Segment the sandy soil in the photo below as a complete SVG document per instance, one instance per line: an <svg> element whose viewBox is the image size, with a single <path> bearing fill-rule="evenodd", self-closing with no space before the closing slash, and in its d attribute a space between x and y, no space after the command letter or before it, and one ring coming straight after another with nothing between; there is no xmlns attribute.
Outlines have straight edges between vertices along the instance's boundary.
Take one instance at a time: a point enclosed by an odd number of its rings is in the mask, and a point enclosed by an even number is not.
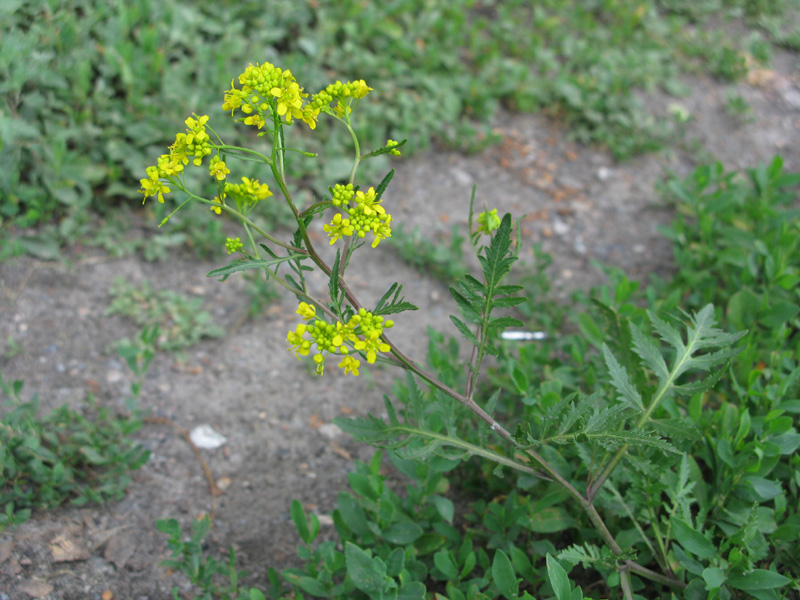
<svg viewBox="0 0 800 600"><path fill-rule="evenodd" d="M266 566L286 567L294 559L295 537L288 506L294 497L322 515L331 510L355 460L372 454L329 425L335 416L382 411L381 394L389 392L395 373L375 368L356 380L331 368L324 378L315 377L286 350L285 336L296 320L289 298L235 330L230 330L247 308L241 280L234 277L222 285L204 275L225 262L201 264L189 258L160 263L81 254L67 248L64 262L43 262L25 257L0 264L0 341L12 337L24 348L20 354L0 362L6 380L23 379L28 392L39 392L45 409L67 403L77 407L89 389L107 406L122 406L132 375L108 346L117 339L136 335L137 326L122 317L103 317L114 276L201 297L205 306L230 333L223 339L204 342L188 351L182 363L163 353L152 362L141 399L142 406L188 430L208 423L228 439L222 448L202 451L215 479L227 489L218 498L215 526L209 538L210 548L221 553L234 544L254 584L264 581ZM653 187L668 168L683 174L711 155L730 168L747 167L781 154L789 171L800 171L800 82L795 55L775 57L774 71L756 73L737 90L753 106L754 122L742 125L724 111L728 86L708 79L692 79L693 96L682 102L695 119L688 125L687 146L617 164L605 151L573 145L560 125L535 116L502 115L496 124L503 143L474 156L437 152L396 163L397 173L385 197L395 220L432 238L448 236L454 223L465 223L471 187L478 185L477 202L522 216L530 261L530 242L539 242L555 259L550 273L560 294L602 281L592 259L619 266L638 278L671 269L671 251L656 229L673 218L671 210L660 201ZM164 536L155 531L155 519L175 516L185 526L210 509L209 487L191 448L169 427L148 423L137 437L153 456L135 476L127 496L120 503L39 513L17 530L0 533L0 600L39 598L55 600L99 599L108 590L116 599L153 600L166 598L175 584L189 597L186 582L157 565L168 555ZM429 325L456 335L447 315L455 311L445 284L409 268L386 244L365 261L357 261L349 270L348 282L368 306L396 280L406 282L405 295L422 310L397 317L392 339L412 356L424 359L419 343ZM74 544L75 552L63 560L64 543Z"/></svg>

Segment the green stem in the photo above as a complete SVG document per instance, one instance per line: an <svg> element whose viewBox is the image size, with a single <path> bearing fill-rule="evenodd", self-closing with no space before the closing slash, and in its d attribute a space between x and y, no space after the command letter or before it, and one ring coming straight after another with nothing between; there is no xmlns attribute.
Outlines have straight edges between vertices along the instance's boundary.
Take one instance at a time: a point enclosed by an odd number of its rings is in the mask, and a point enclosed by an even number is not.
<svg viewBox="0 0 800 600"><path fill-rule="evenodd" d="M234 216L242 222L248 225L259 234L271 242L292 252L307 255L307 251L279 241L259 227L251 220L246 216L230 206L208 200L191 192L184 187L179 187L180 190L187 194L190 198L213 207L218 208Z"/></svg>

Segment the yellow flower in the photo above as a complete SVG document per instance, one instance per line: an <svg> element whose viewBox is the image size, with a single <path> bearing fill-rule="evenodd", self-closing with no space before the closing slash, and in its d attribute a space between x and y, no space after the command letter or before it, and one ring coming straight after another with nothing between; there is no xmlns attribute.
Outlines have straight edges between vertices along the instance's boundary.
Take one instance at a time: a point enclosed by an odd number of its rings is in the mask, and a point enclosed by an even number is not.
<svg viewBox="0 0 800 600"><path fill-rule="evenodd" d="M304 302L301 302L298 307L296 313L301 315L303 319L308 320L313 319L316 315L316 310L315 306L308 304Z"/></svg>
<svg viewBox="0 0 800 600"><path fill-rule="evenodd" d="M230 169L227 168L226 163L219 158L219 156L213 156L210 162L209 169L210 174L216 178L216 179L221 181L225 179L226 175L230 173Z"/></svg>
<svg viewBox="0 0 800 600"><path fill-rule="evenodd" d="M360 361L350 356L345 356L339 364L338 366L344 370L345 374L351 373L355 376L359 375L358 369L360 365Z"/></svg>
<svg viewBox="0 0 800 600"><path fill-rule="evenodd" d="M295 350L295 354L299 360L301 356L308 356L311 346L311 342L303 337L303 336L307 329L306 324L299 324L294 332L288 332L287 339L291 345L289 350Z"/></svg>
<svg viewBox="0 0 800 600"><path fill-rule="evenodd" d="M497 209L493 209L492 211L487 211L483 212L478 215L478 232L481 233L489 234L499 228L501 221L497 214Z"/></svg>
<svg viewBox="0 0 800 600"><path fill-rule="evenodd" d="M158 167L152 166L145 169L148 177L139 180L143 188L139 191L144 194L143 204L148 197L155 196L160 203L164 203L163 194L168 193L171 191L159 178L159 171Z"/></svg>
<svg viewBox="0 0 800 600"><path fill-rule="evenodd" d="M331 239L330 244L334 244L339 239L344 236L352 236L354 229L351 223L350 219L343 218L341 214L337 213L332 220L330 225L323 225L323 229L328 233Z"/></svg>

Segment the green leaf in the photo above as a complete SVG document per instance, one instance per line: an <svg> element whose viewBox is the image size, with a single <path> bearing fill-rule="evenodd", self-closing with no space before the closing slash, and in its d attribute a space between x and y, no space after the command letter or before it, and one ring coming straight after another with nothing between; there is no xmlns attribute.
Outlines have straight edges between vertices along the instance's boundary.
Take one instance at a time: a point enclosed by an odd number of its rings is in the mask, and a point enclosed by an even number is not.
<svg viewBox="0 0 800 600"><path fill-rule="evenodd" d="M759 321L766 326L770 328L774 328L796 317L800 311L800 307L796 303L785 301L781 301L770 305L766 310L759 313Z"/></svg>
<svg viewBox="0 0 800 600"><path fill-rule="evenodd" d="M290 583L300 588L302 591L315 597L330 597L330 592L317 580L305 575L284 571L282 574L285 579Z"/></svg>
<svg viewBox="0 0 800 600"><path fill-rule="evenodd" d="M736 589L746 591L772 589L782 587L791 582L791 579L775 572L763 569L755 569L744 574L728 577L727 584Z"/></svg>
<svg viewBox="0 0 800 600"><path fill-rule="evenodd" d="M465 338L469 343L475 346L479 346L479 342L474 333L469 329L468 325L453 315L449 315L451 320L459 331Z"/></svg>
<svg viewBox="0 0 800 600"><path fill-rule="evenodd" d="M751 290L747 288L743 288L732 295L728 301L727 308L727 316L730 323L734 328L739 329L751 328L756 319L759 303L759 297Z"/></svg>
<svg viewBox="0 0 800 600"><path fill-rule="evenodd" d="M451 523L453 522L455 508L453 503L450 499L440 496L431 496L430 501L435 507L440 516L448 522Z"/></svg>
<svg viewBox="0 0 800 600"><path fill-rule="evenodd" d="M673 517L671 521L675 538L681 545L687 551L702 559L710 559L718 556L718 550L704 535L694 529L685 521L677 517Z"/></svg>
<svg viewBox="0 0 800 600"><path fill-rule="evenodd" d="M396 523L383 532L383 538L392 543L399 545L405 545L410 544L417 540L423 533L423 529L415 523L409 521L405 522Z"/></svg>
<svg viewBox="0 0 800 600"><path fill-rule="evenodd" d="M297 530L299 536L302 541L308 544L312 542L305 513L299 500L294 499L291 504L290 511L291 517Z"/></svg>
<svg viewBox="0 0 800 600"><path fill-rule="evenodd" d="M664 359L655 343L638 328L633 324L630 325L635 351L640 357L646 366L652 370L660 380L668 379L669 374L669 370Z"/></svg>
<svg viewBox="0 0 800 600"><path fill-rule="evenodd" d="M373 558L366 552L351 542L346 542L345 547L345 554L347 573L355 586L362 591L368 594L379 593L382 589L386 571L384 563L377 557Z"/></svg>
<svg viewBox="0 0 800 600"><path fill-rule="evenodd" d="M235 260L228 265L219 269L215 269L207 273L206 277L221 277L220 281L225 281L231 274L236 272L254 269L262 269L295 259L304 258L304 255L298 254L294 254L289 256L276 259L268 260L261 259L257 260L246 258Z"/></svg>
<svg viewBox="0 0 800 600"><path fill-rule="evenodd" d="M479 259L482 265L486 284L488 289L494 289L508 272L512 263L516 260L516 256L508 256L511 243L510 235L512 230L512 223L510 213L506 213L503 218L500 226L493 237L489 246L485 251L485 256L480 256Z"/></svg>
<svg viewBox="0 0 800 600"><path fill-rule="evenodd" d="M331 301L339 307L339 297L340 291L339 286L340 264L341 257L339 248L337 248L329 280L329 293ZM337 310L340 310L340 306Z"/></svg>
<svg viewBox="0 0 800 600"><path fill-rule="evenodd" d="M424 600L426 596L426 588L423 582L416 581L405 584L398 591L396 600Z"/></svg>
<svg viewBox="0 0 800 600"><path fill-rule="evenodd" d="M783 490L779 482L777 482L756 476L748 476L743 479L743 482L750 484L757 495L762 501L767 501L772 499L781 494Z"/></svg>
<svg viewBox="0 0 800 600"><path fill-rule="evenodd" d="M531 531L538 533L553 533L565 530L573 526L575 521L566 510L559 507L551 507L538 511L531 515L525 527Z"/></svg>
<svg viewBox="0 0 800 600"><path fill-rule="evenodd" d="M512 563L504 551L498 549L495 553L492 565L492 575L494 583L500 593L506 598L510 600L516 598L519 586Z"/></svg>
<svg viewBox="0 0 800 600"><path fill-rule="evenodd" d="M379 202L381 199L383 194L387 188L393 177L395 173L394 168L386 174L376 189L376 198L375 202ZM398 147L403 144L401 144L396 147Z"/></svg>
<svg viewBox="0 0 800 600"><path fill-rule="evenodd" d="M571 592L571 587L567 573L557 560L548 553L546 557L547 572L549 582L556 596L557 600L570 600Z"/></svg>
<svg viewBox="0 0 800 600"><path fill-rule="evenodd" d="M441 550L434 555L434 564L448 580L458 580L458 570L450 551L446 550Z"/></svg>
<svg viewBox="0 0 800 600"><path fill-rule="evenodd" d="M707 567L702 571L702 576L706 583L706 590L709 591L713 589L718 588L726 581L726 576L723 570L717 567Z"/></svg>
<svg viewBox="0 0 800 600"><path fill-rule="evenodd" d="M644 408L641 396L638 391L632 383L626 370L622 367L608 347L607 345L603 344L602 349L605 361L614 386L621 395L619 399L638 412L643 412Z"/></svg>

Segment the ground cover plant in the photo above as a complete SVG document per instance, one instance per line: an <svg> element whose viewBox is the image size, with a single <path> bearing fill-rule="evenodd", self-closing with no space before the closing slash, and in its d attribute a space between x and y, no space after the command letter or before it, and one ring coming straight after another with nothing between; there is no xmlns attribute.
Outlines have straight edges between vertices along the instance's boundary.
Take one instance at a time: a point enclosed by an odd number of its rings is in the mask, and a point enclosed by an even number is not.
<svg viewBox="0 0 800 600"><path fill-rule="evenodd" d="M461 0L440 5L414 0L386 3L269 1L225 3L224 9L179 0L106 3L89 0L42 2L5 2L0 9L4 40L0 53L0 88L7 107L0 116L0 136L4 150L0 158L0 219L16 233L4 244L3 257L26 252L54 259L60 242L94 237L95 217L113 224L120 199L132 198L133 184L155 148L167 143L163 133L194 109L204 113L217 103L215 84L247 62L251 48L262 48L268 59L293 65L310 87L321 87L331 76L392 82L376 92L380 100L365 108L361 138L372 147L385 138L409 137L416 151L436 141L474 149L493 140L488 121L502 105L525 111L546 110L568 123L577 140L606 145L617 157L655 148L672 136L668 119L645 112L641 95L660 87L679 97L688 92L677 76L686 72L711 73L726 80L740 77L755 63L768 61L774 45L797 46L796 2L715 1L711 2L649 1L562 2L484 2ZM326 162L290 161L287 174L320 194L331 180L348 177L348 160L339 159ZM218 237L209 216L201 213L183 227L188 242L206 251ZM307 142L330 155L346 154L346 145L323 124L320 132ZM734 38L725 28L727 17L743 21L751 34ZM220 133L235 142L235 130L225 125ZM735 101L731 108L745 115L745 107ZM376 161L373 176L386 165ZM170 242L180 240L174 228ZM155 251L155 244L137 248Z"/></svg>
<svg viewBox="0 0 800 600"><path fill-rule="evenodd" d="M362 80L332 83L310 97L289 71L264 62L250 65L224 94L223 109L258 136L248 147L226 143L209 116L194 114L141 181L141 193L162 203L180 191L185 198L162 222L192 203L240 223L243 234L226 240L227 251L242 256L207 274L222 279L253 270L297 297L300 323L286 334L290 352L313 365L318 376L337 366L353 377L378 361L403 369L407 376L385 400L386 418L337 419L337 424L357 439L380 447L410 482L403 496L388 487L380 471L382 452L349 476L352 492L341 492L333 518L338 540L316 543L320 522L295 502L290 511L302 543L298 552L306 567L270 573L270 597L452 598L735 597L779 598L798 591L798 435L791 415L797 413L796 316L796 215L784 208L799 177L782 173L780 160L751 172L752 185L711 167L697 172L693 181L669 183L690 218L675 223L671 233L702 265L685 260L682 275L669 282L658 281L643 291L620 272L610 272L615 282L585 300L589 314L575 318L580 334L564 336L551 343L519 349L502 342L502 331L525 324L505 311L526 304L525 286L507 282L523 241L511 215L470 211L468 237L480 263L480 277L465 275L450 289L461 313L450 317L462 341L432 337L425 366L392 343L387 331L415 306L405 301L398 281L372 306L364 306L346 280L355 252L372 253L393 233L388 172L376 186L361 185L360 163L373 157L399 154L405 143L390 140L371 151L362 149L352 118L372 89ZM291 141L298 126L314 129L324 116L346 128L354 155L347 183L333 183L321 199L302 210L295 202L285 167L289 156L312 160L317 157ZM206 598L263 598L265 592L241 585L233 551L224 564L202 555L202 540L211 523L200 519L187 542L174 519L158 522L175 556L167 565L185 572ZM297 228L287 242L262 229L252 217L265 203L286 202ZM308 234L317 219L335 251L327 259ZM260 164L273 186L237 173L242 161ZM187 172L201 173L217 187L213 198L197 191ZM738 299L722 295L719 279L732 276ZM746 311L758 316L769 335L756 335ZM472 349L466 364L457 358L463 341ZM709 218L708 204L718 205L719 219ZM312 276L322 273L326 286L314 285ZM776 337L787 345L776 355ZM456 503L470 507L456 515Z"/></svg>
<svg viewBox="0 0 800 600"><path fill-rule="evenodd" d="M82 403L82 410L77 410L64 405L43 416L39 414L39 397L35 393L29 400L23 397L24 381L7 382L0 373L0 389L3 393L5 408L0 425L0 530L19 525L30 518L32 510L52 509L66 503L78 506L121 499L131 481L131 473L147 462L150 452L134 441L133 436L142 427L144 417L136 407L144 377L155 354L154 342L159 333L157 328L144 329L136 343L120 346L120 354L135 375L126 403L127 415L115 414L90 394Z"/></svg>

